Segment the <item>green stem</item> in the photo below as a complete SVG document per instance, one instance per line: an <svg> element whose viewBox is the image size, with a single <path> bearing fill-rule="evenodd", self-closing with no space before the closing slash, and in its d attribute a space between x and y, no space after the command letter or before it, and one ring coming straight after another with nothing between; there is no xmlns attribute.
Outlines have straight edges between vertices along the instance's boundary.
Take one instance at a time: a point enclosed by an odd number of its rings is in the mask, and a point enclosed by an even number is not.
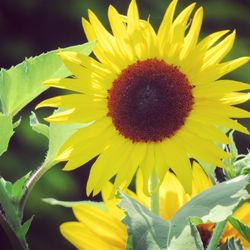
<svg viewBox="0 0 250 250"><path fill-rule="evenodd" d="M33 172L27 181L24 187L24 192L20 200L19 206L19 210L22 218L24 209L25 206L27 201L30 194L30 193L35 185L40 179L43 175L43 174L49 169L44 166L46 165L42 165L35 170Z"/></svg>
<svg viewBox="0 0 250 250"><path fill-rule="evenodd" d="M9 240L9 242L13 248L13 249L20 250L24 248L25 244L18 239L16 235L12 229L9 224L6 220L5 217L1 211L0 212L0 225L6 234Z"/></svg>
<svg viewBox="0 0 250 250"><path fill-rule="evenodd" d="M214 230L213 229L213 233L208 245L207 250L213 250L217 248L217 244L218 245L222 234L227 222L227 220L223 221L218 223L217 224Z"/></svg>
<svg viewBox="0 0 250 250"><path fill-rule="evenodd" d="M158 177L156 172L155 169L152 173L150 180L150 189L151 193L150 202L150 208L151 212L157 215L161 214L160 213L160 209L159 194L159 190Z"/></svg>

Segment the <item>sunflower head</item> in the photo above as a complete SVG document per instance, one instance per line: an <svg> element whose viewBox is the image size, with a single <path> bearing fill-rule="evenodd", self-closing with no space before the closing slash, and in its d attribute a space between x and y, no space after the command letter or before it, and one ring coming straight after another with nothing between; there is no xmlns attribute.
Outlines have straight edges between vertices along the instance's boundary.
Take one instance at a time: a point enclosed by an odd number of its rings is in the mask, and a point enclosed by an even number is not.
<svg viewBox="0 0 250 250"><path fill-rule="evenodd" d="M77 93L48 99L37 106L61 107L65 110L47 117L48 122L90 124L76 132L65 142L57 156L56 161L68 161L64 170L72 170L79 167L93 158L98 156L91 169L86 193L97 194L110 179L115 176L115 188L125 181L125 186L129 184L138 168L142 170L145 192L147 192L148 181L152 172L156 172L161 183L166 172L171 169L179 179L187 192L192 193L190 157L223 168L222 159L231 157L217 145L229 143L229 138L218 128L223 127L248 133L247 129L231 118L250 118L249 112L234 106L249 99L249 95L238 91L249 89L248 84L230 80L218 80L223 76L248 62L250 58L244 57L225 62L221 62L232 48L236 32L222 31L211 34L199 42L199 36L203 15L203 9L199 8L190 19L196 4L189 5L174 19L177 0L173 0L168 7L158 30L154 30L149 21L140 18L136 0L131 0L126 17L122 15L111 5L107 11L112 33L108 32L93 12L89 11L89 20L83 19L83 27L88 40L96 40L97 44L93 51L97 59L73 52L60 53L61 59L74 76L73 78L50 80L46 84L54 87L72 90Z"/></svg>
<svg viewBox="0 0 250 250"><path fill-rule="evenodd" d="M67 222L62 224L60 227L61 232L66 239L79 249L121 249L126 249L126 244L128 237L128 230L122 222L124 215L124 211L117 207L118 200L114 199L108 200L109 193L113 188L113 184L107 183L102 191L103 201L104 199L105 209L94 207L88 204L80 205L74 205L73 210L74 214L78 221ZM160 201L160 217L165 220L170 221L181 208L190 200L203 191L213 186L211 181L198 164L194 163L192 167L192 180L193 191L192 195L188 194L180 182L172 172L167 172L159 189ZM136 179L136 193L128 189L124 191L131 197L149 209L149 198L143 193L143 182L141 172L138 172ZM224 243L233 236L235 240L240 239L241 243L246 249L250 249L250 244L228 223L225 228L220 240L220 246ZM207 247L213 233L215 224L211 223L197 225L197 228L200 234L204 247ZM232 215L246 225L250 225L250 204L246 203Z"/></svg>

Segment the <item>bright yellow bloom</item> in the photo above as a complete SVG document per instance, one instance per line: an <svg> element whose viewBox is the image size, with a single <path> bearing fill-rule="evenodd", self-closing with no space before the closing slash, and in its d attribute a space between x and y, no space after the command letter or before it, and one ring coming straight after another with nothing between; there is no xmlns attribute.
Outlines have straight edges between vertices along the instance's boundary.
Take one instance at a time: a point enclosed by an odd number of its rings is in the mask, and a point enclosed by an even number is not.
<svg viewBox="0 0 250 250"><path fill-rule="evenodd" d="M79 249L92 250L96 249L111 250L125 249L127 238L127 231L125 226L121 221L124 215L122 210L116 207L117 200L106 200L106 198L112 188L111 183L104 188L103 196L107 210L103 211L90 205L76 205L73 210L78 222L66 222L60 226L61 232L66 239ZM199 166L200 165L194 163L192 173L192 181L193 191L192 195L187 194L183 187L175 175L169 172L166 175L160 187L160 216L164 219L171 220L178 210L193 197L212 186L212 184L210 180ZM127 194L128 194L148 208L149 206L149 201L148 197L144 195L141 175L137 175L136 182L136 194L128 190ZM221 244L232 237L239 238L246 249L250 249L250 245L246 240L239 236L239 233L229 224L227 224L221 239ZM246 203L234 213L234 217L246 224L250 225L250 204ZM201 236L211 235L213 228L213 224L205 224L198 228L201 233ZM208 240L210 239L203 238L203 240Z"/></svg>
<svg viewBox="0 0 250 250"><path fill-rule="evenodd" d="M187 191L191 193L191 175L190 157L218 166L223 167L221 159L231 157L219 147L217 143L229 143L228 137L218 128L223 127L248 133L247 129L230 118L250 118L250 113L232 105L242 103L249 99L249 95L236 92L248 89L250 85L232 80L218 80L223 76L248 62L250 57L244 57L226 62L222 61L232 48L235 37L235 30L231 33L227 30L216 32L198 42L203 16L203 8L199 8L190 19L195 4L189 5L174 19L177 0L173 0L167 9L159 29L155 32L148 20L140 19L135 0L132 0L129 6L127 16L120 15L113 6L109 6L108 15L112 34L105 29L93 12L89 11L89 21L83 19L82 23L88 40L98 40L93 52L98 60L75 52L59 53L66 67L74 74L74 78L49 80L46 85L74 91L78 93L51 98L39 104L38 107L59 107L64 110L48 117L47 121L54 123L90 123L90 125L78 130L65 142L56 158L57 161L68 161L63 170L74 170L98 155L98 157L91 169L87 187L87 193L97 194L110 179L115 176L114 186L117 187L125 181L128 186L139 167L142 171L145 186L154 168L161 182L167 170L171 168ZM189 19L192 21L188 27Z"/></svg>

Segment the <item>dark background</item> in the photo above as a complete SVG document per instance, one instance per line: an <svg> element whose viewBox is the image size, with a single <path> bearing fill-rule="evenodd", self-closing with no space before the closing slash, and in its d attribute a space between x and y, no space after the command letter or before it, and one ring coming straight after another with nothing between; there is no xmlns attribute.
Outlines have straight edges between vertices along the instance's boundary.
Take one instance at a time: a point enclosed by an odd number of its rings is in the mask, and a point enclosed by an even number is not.
<svg viewBox="0 0 250 250"><path fill-rule="evenodd" d="M81 26L81 16L87 17L87 9L92 9L107 27L107 8L110 3L125 15L129 1L83 0L1 0L0 5L0 67L8 68L21 62L27 57L38 55L43 52L78 44L84 43L86 39ZM79 200L85 198L85 185L90 163L89 165L72 172L64 172L60 170L61 166L57 166L52 169L42 178L33 191L26 208L25 218L29 218L34 213L35 217L28 234L28 239L31 249L39 250L50 249L73 249L73 247L62 238L58 228L61 223L73 219L72 210L56 206L50 206L40 200L45 197L53 197L63 200ZM37 134L29 128L29 118L30 112L41 99L56 94L56 92L49 91L27 106L16 118L22 117L22 122L11 139L9 151L0 158L0 174L7 179L13 181L42 164L47 147L47 140L42 136ZM205 10L205 14L202 32L202 36L223 29L237 29L237 37L235 46L228 59L243 56L250 55L250 0L204 0L198 1L198 6L202 5ZM138 0L141 17L146 19L149 15L154 27L158 27L169 0ZM249 82L250 74L250 64L229 75L233 79ZM237 133L237 143L243 153L250 144L250 138ZM193 2L188 0L180 0L178 10ZM40 120L51 111L38 111ZM243 120L242 122L249 127L249 122ZM4 247L0 238L0 250Z"/></svg>

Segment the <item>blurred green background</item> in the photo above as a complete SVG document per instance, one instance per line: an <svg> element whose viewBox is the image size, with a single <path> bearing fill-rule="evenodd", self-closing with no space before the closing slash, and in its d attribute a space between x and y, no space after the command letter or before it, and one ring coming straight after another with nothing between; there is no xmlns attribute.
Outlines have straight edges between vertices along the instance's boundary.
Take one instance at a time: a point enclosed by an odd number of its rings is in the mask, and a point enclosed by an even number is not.
<svg viewBox="0 0 250 250"><path fill-rule="evenodd" d="M25 57L34 56L46 51L83 43L86 41L81 25L81 16L87 17L87 9L92 9L108 27L106 12L109 4L113 4L121 13L125 14L130 1L84 0L9 0L0 2L0 67L7 68L23 61ZM31 249L41 250L60 249L74 249L71 245L61 237L58 227L62 222L74 219L71 210L56 206L51 206L42 202L40 198L53 197L63 200L79 200L85 198L85 186L91 162L84 167L72 172L64 172L60 170L61 166L56 166L41 179L33 191L27 204L25 217L28 218L35 213L35 217L28 234L28 239ZM47 146L47 139L33 131L29 128L29 116L35 105L43 98L57 94L56 90L49 90L26 107L16 118L22 117L22 121L11 140L8 152L3 155L0 160L0 175L7 179L13 181L40 165L45 157ZM237 39L233 50L228 58L234 58L240 56L250 55L250 20L249 16L250 10L250 0L204 0L198 1L198 6L202 5L205 10L205 14L202 32L202 36L223 29L237 29ZM154 27L158 27L169 0L137 0L140 10L141 17L145 19L150 15L150 19ZM250 76L250 65L248 64L229 76L234 79L249 82ZM249 137L237 134L237 143L242 153L246 151L250 144ZM188 0L180 0L178 11L192 2ZM39 111L38 115L41 121L50 111ZM9 249L2 239L0 249ZM247 126L247 121L241 121Z"/></svg>

